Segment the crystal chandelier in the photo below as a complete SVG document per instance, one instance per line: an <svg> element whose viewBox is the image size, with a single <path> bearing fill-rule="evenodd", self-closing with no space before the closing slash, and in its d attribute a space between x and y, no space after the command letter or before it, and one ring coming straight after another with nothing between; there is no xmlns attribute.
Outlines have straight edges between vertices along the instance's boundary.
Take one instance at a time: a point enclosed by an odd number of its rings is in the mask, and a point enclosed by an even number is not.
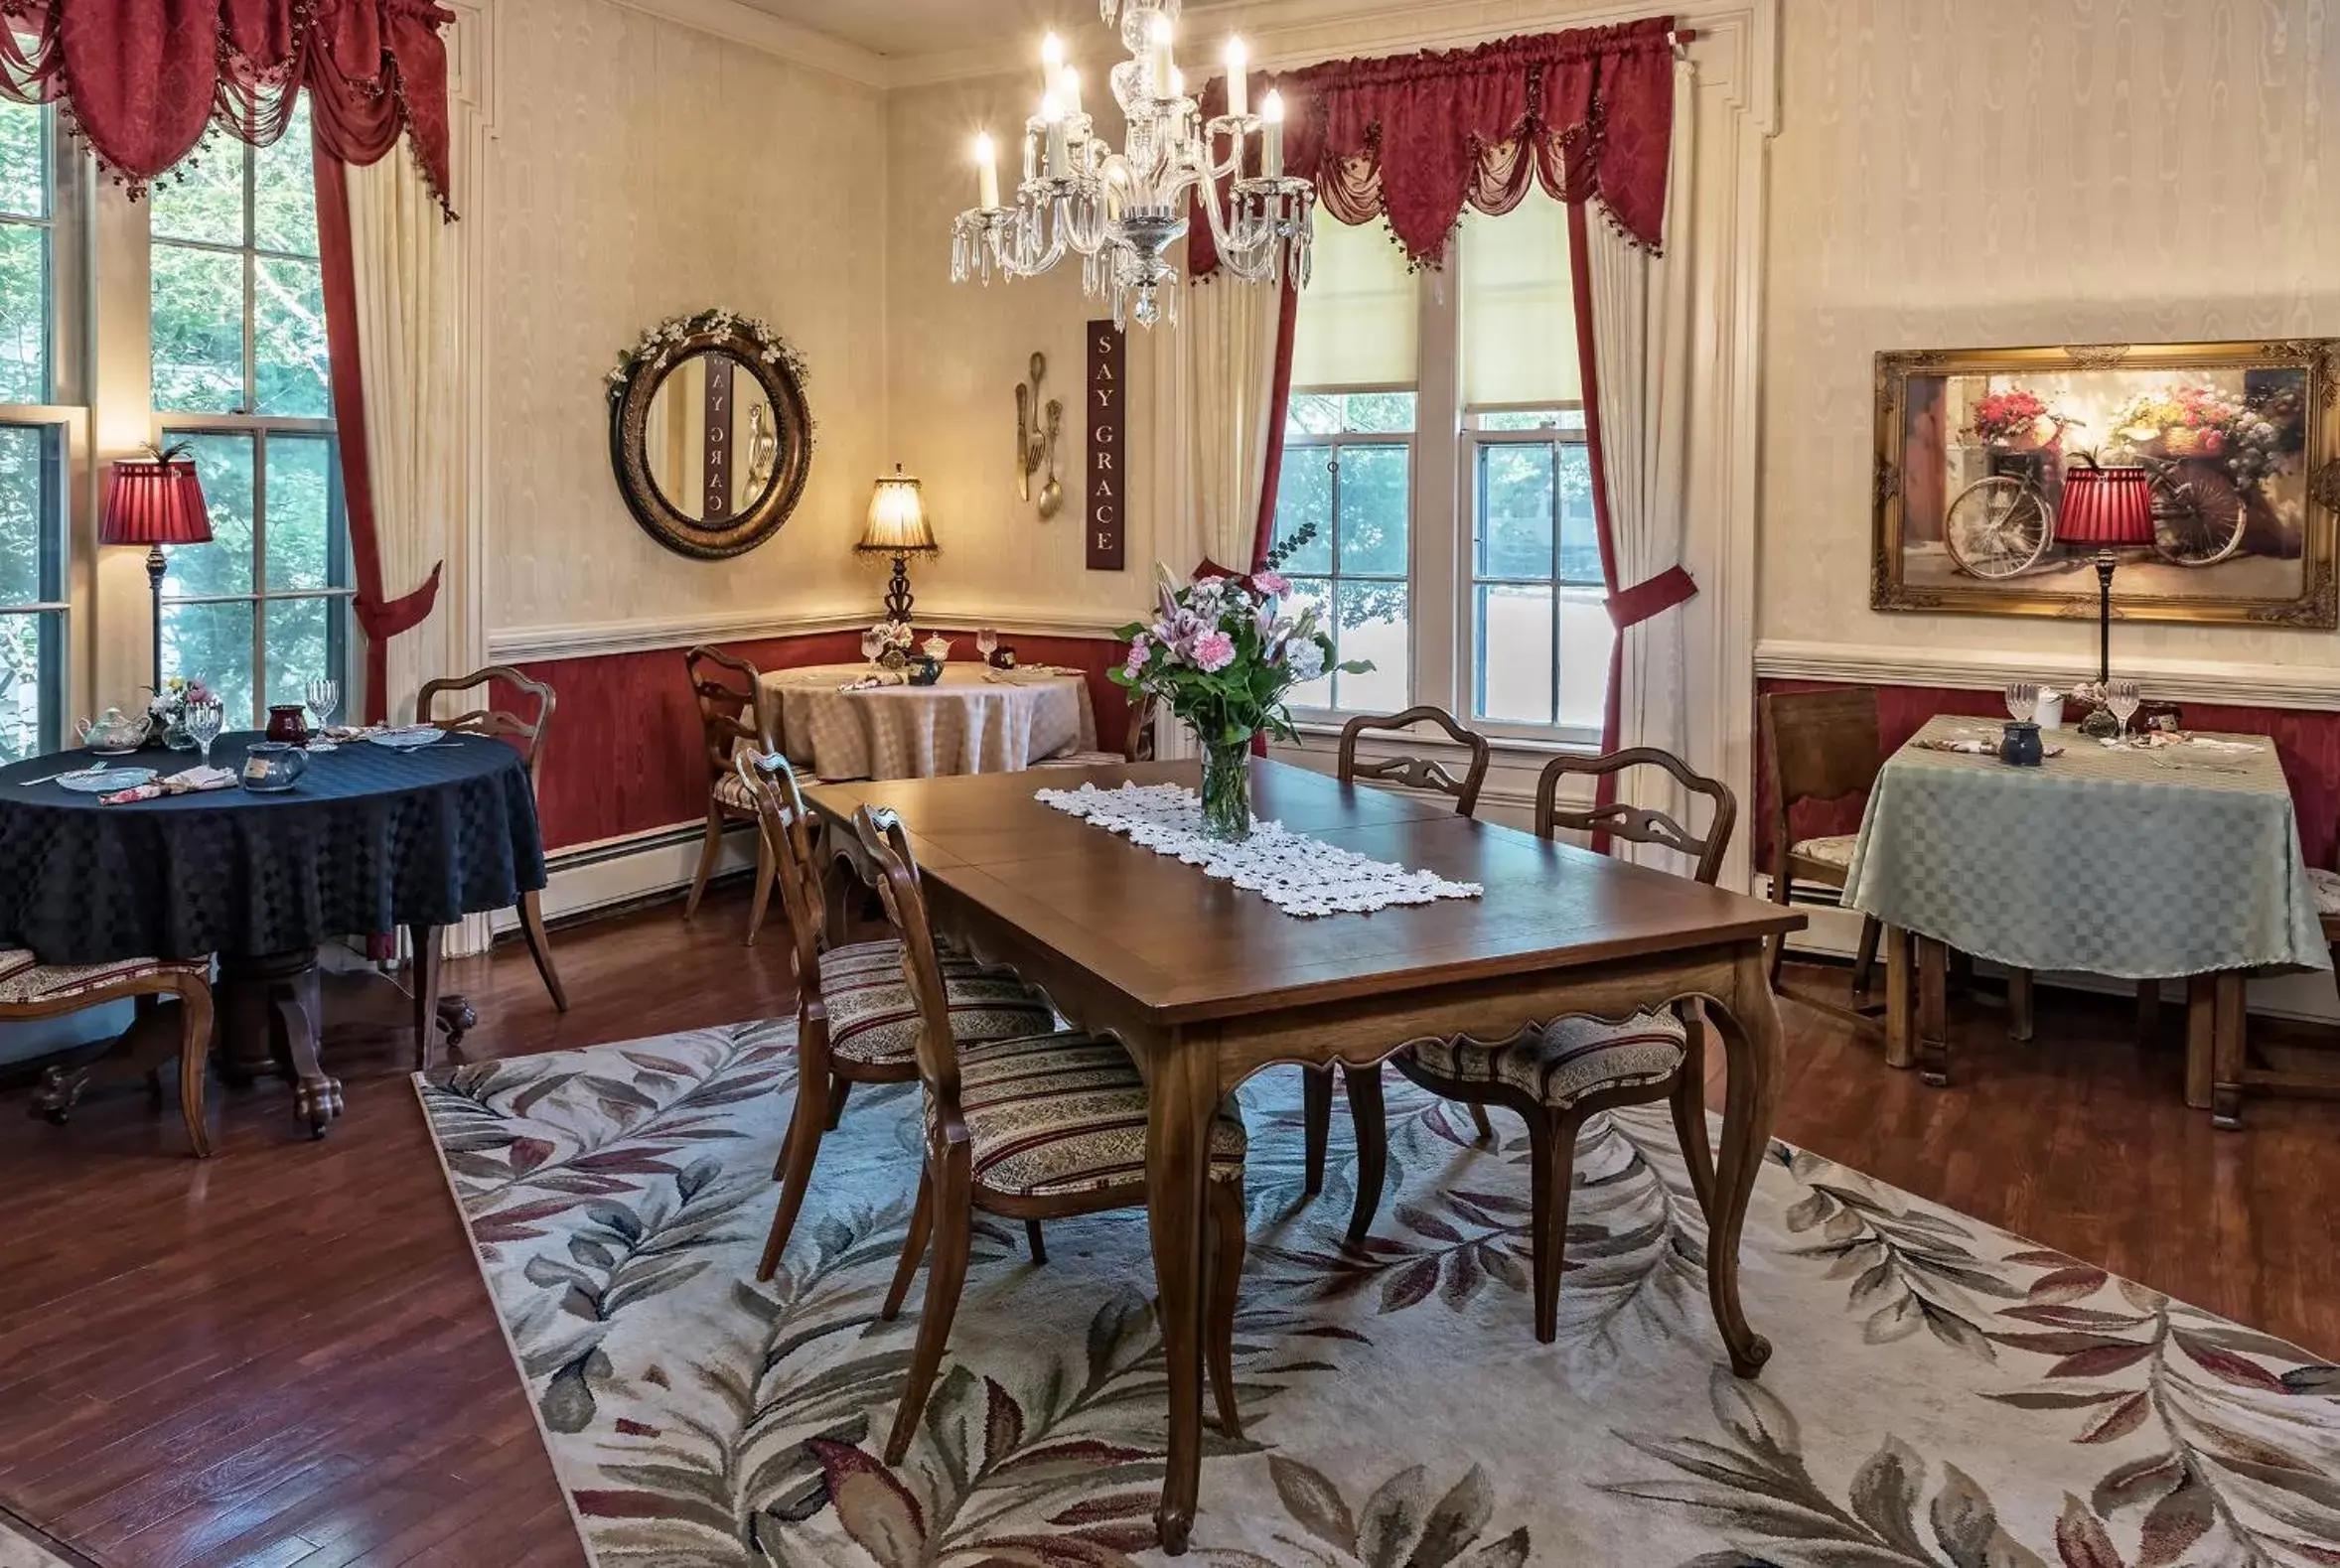
<svg viewBox="0 0 2340 1568"><path fill-rule="evenodd" d="M1190 198L1204 211L1224 268L1243 282L1279 282L1288 268L1302 285L1307 281L1315 193L1309 181L1284 176L1283 107L1278 92L1266 92L1257 113L1250 112L1245 53L1239 38L1227 50L1228 113L1205 122L1174 62L1173 31L1183 0L1098 0L1102 20L1115 23L1132 58L1112 68L1109 84L1127 125L1125 151L1108 149L1082 108L1082 84L1054 34L1043 47L1045 89L1039 113L1025 123L1021 175L1013 207L1002 206L995 148L988 134L975 143L979 204L953 220L952 280L1031 277L1051 270L1071 251L1081 255L1085 288L1092 298L1109 299L1116 328L1131 316L1149 328L1164 315L1160 291L1179 277L1167 253L1189 231Z"/></svg>

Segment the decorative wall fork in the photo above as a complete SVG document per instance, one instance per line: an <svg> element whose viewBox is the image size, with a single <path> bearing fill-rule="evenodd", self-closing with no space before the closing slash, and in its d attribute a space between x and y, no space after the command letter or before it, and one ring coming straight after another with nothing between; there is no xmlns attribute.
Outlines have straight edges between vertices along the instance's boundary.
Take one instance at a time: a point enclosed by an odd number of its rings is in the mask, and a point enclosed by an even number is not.
<svg viewBox="0 0 2340 1568"><path fill-rule="evenodd" d="M1061 506L1062 492L1054 477L1056 448L1064 410L1060 400L1041 401L1041 389L1048 365L1044 355L1035 351L1029 360L1030 380L1016 385L1018 420L1016 454L1019 499L1033 501L1032 478L1045 467L1050 471L1050 482L1041 492L1041 514L1045 520Z"/></svg>

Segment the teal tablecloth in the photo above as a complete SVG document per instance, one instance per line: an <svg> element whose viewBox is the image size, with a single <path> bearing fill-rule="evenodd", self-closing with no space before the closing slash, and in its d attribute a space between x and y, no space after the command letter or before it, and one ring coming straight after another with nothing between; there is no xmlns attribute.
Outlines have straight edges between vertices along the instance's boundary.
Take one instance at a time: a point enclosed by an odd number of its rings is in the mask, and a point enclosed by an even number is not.
<svg viewBox="0 0 2340 1568"><path fill-rule="evenodd" d="M2271 741L2247 735L2208 738L2253 750L2187 745L2152 750L2111 749L2069 730L2046 737L2066 750L2037 769L2010 768L1994 758L1927 750L1915 743L1946 738L1997 738L1997 723L1938 716L1887 763L1870 794L1842 902L1883 922L2005 965L2139 979L2282 966L2328 970L2330 963L2302 859L2292 800Z"/></svg>

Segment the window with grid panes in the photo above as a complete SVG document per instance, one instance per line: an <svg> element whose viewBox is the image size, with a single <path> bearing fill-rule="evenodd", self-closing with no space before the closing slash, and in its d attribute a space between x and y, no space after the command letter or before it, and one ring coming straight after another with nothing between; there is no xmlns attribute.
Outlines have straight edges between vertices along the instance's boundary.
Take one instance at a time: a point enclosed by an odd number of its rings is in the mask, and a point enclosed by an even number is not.
<svg viewBox="0 0 2340 1568"><path fill-rule="evenodd" d="M346 517L332 409L306 96L282 139L265 149L215 136L178 179L157 183L151 197L150 316L153 404L165 442L189 444L210 506L214 542L168 550L163 660L165 674L203 679L219 694L233 725L247 712L256 724L269 704L299 703L316 676L348 683L351 578Z"/></svg>
<svg viewBox="0 0 2340 1568"><path fill-rule="evenodd" d="M1574 743L1598 740L1612 634L1605 609L1579 372L1565 210L1537 191L1509 215L1468 215L1441 271L1411 275L1382 222L1352 228L1320 218L1315 279L1301 297L1276 523L1279 538L1314 520L1321 533L1288 567L1300 594L1324 608L1345 658L1374 658L1372 676L1329 676L1295 692L1295 703L1330 717L1433 701L1492 733Z"/></svg>
<svg viewBox="0 0 2340 1568"><path fill-rule="evenodd" d="M0 762L13 762L61 745L65 702L66 543L70 522L67 468L71 423L80 410L65 408L59 384L59 194L55 110L0 99Z"/></svg>

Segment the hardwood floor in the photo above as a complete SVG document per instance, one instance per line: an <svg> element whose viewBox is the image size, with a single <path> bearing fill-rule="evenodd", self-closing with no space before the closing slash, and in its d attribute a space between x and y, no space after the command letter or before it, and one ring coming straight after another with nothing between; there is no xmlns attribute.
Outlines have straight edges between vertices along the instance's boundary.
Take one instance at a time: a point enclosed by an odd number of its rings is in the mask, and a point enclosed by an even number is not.
<svg viewBox="0 0 2340 1568"><path fill-rule="evenodd" d="M359 1564L578 1565L584 1560L408 1088L404 998L384 981L350 975L328 984L328 1063L348 1083L349 1112L324 1143L311 1143L279 1081L215 1093L222 1157L202 1166L185 1158L175 1108L157 1112L140 1089L89 1099L63 1131L27 1118L22 1093L1 1097L0 1501L110 1568L231 1563L306 1568ZM2245 1134L2218 1134L2180 1103L2182 1008L2164 1009L2168 1039L2149 1051L2134 1044L2128 1002L2042 991L2037 1046L2009 1044L1995 1011L1958 1005L1954 1087L1930 1091L1827 1014L1786 1004L1791 1068L1780 1134L1911 1190L2331 1354L2340 1339L2340 1103L2253 1101ZM672 905L554 934L574 1010L555 1015L522 947L447 964L446 988L469 994L482 1017L466 1055L518 1054L776 1015L793 1001L785 942L741 948L746 900L715 893L688 928ZM1790 969L1792 988L1841 991L1839 972Z"/></svg>

